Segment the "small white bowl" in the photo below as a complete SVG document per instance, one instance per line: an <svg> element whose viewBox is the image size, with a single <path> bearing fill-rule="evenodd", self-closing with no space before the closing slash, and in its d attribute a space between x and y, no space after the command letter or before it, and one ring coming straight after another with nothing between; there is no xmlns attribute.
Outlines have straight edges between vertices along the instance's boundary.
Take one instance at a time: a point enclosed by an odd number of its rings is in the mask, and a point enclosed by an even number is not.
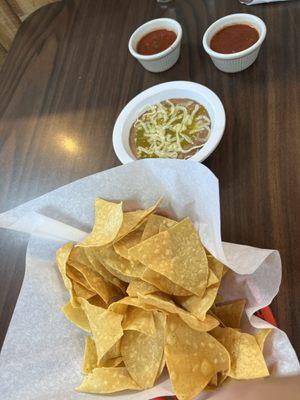
<svg viewBox="0 0 300 400"><path fill-rule="evenodd" d="M182 35L182 29L180 24L176 20L168 18L160 18L149 21L137 28L130 38L128 46L129 50L133 57L139 61L146 70L157 73L165 71L171 68L177 61L179 57ZM146 35L151 32L159 29L165 29L170 30L176 33L176 39L172 45L163 51L159 53L151 55L141 55L136 50L139 40Z"/></svg>
<svg viewBox="0 0 300 400"><path fill-rule="evenodd" d="M208 53L216 67L223 72L232 73L241 71L253 64L257 57L261 46L266 36L266 25L260 18L251 14L237 13L239 14L232 14L224 17L214 22L206 31L203 37L203 46L206 52ZM259 34L259 40L250 47L240 52L229 54L223 54L213 51L210 46L210 42L213 36L224 27L235 24L247 24L256 28Z"/></svg>
<svg viewBox="0 0 300 400"><path fill-rule="evenodd" d="M218 145L223 135L226 121L224 108L220 100L216 94L206 87L197 83L186 81L173 81L154 86L142 92L135 97L123 108L116 121L113 132L113 146L116 154L121 163L125 164L137 160L131 150L129 141L130 131L132 125L138 117L142 114L146 107L168 99L177 98L186 98L191 99L203 105L207 110L211 120L211 132L208 140L202 148L189 159L200 162L206 159L215 149Z"/></svg>

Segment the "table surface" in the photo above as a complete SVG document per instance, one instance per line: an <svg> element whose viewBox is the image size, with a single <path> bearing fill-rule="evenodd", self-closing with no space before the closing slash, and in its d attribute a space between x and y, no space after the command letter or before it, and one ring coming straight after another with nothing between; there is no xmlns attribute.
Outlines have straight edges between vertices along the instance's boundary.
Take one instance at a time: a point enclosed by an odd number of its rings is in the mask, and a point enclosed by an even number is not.
<svg viewBox="0 0 300 400"><path fill-rule="evenodd" d="M81 0L71 0L52 4L39 10L25 21L19 31L0 74L0 213L72 181L119 164L112 147L112 131L116 117L129 100L143 90L159 83L175 80L190 80L206 85L218 94L224 105L227 117L226 131L220 145L205 163L219 178L221 198L222 238L226 241L279 250L282 258L283 276L280 292L272 305L279 326L287 332L299 356L300 352L300 207L300 134L300 87L299 30L295 23L300 20L300 1L249 7L239 4L237 0L176 0L164 8L154 0ZM201 41L205 29L217 18L236 12L248 12L258 15L266 22L268 33L257 62L246 71L231 75L218 71L203 50ZM184 34L180 60L171 70L159 74L153 74L146 71L131 57L127 49L127 42L134 29L147 20L159 17L173 17L182 24ZM4 339L23 279L27 237L1 229L0 234L0 348Z"/></svg>

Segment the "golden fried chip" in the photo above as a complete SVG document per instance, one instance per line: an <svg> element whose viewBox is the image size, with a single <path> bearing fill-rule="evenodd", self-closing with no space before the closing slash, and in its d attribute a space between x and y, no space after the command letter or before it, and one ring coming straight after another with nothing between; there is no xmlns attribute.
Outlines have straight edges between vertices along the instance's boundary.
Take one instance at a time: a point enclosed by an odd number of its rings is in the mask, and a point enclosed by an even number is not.
<svg viewBox="0 0 300 400"><path fill-rule="evenodd" d="M179 318L175 315L167 315L167 322L165 348L165 355L167 366L174 391L179 400L189 400L193 399L204 389L215 374L221 371L227 372L230 368L230 358L226 349L216 340L209 334L205 332L198 332L192 329L188 326Z"/></svg>
<svg viewBox="0 0 300 400"><path fill-rule="evenodd" d="M156 313L155 317L156 336L154 337L135 331L125 331L121 343L121 352L124 363L130 375L139 386L143 388L148 388L153 386L158 374L164 349L165 316L160 313Z"/></svg>
<svg viewBox="0 0 300 400"><path fill-rule="evenodd" d="M78 271L71 265L67 264L66 271L68 277L74 282L78 283L83 286L87 289L90 290L91 288L90 286L82 274Z"/></svg>
<svg viewBox="0 0 300 400"><path fill-rule="evenodd" d="M97 272L107 281L111 283L118 288L119 288L122 293L125 293L126 289L126 284L121 280L114 275L104 267L99 258L99 254L97 252L97 248L89 247L85 248L80 248L83 249L89 261L89 266Z"/></svg>
<svg viewBox="0 0 300 400"><path fill-rule="evenodd" d="M126 291L129 296L136 297L140 294L146 294L153 293L158 291L158 288L149 283L139 279L133 279L129 284Z"/></svg>
<svg viewBox="0 0 300 400"><path fill-rule="evenodd" d="M56 259L58 268L61 274L64 284L70 295L70 300L72 305L76 307L78 304L76 300L72 282L67 275L67 262L73 247L73 243L67 243L57 250L56 255Z"/></svg>
<svg viewBox="0 0 300 400"><path fill-rule="evenodd" d="M127 310L128 306L132 306L136 307L143 308L141 304L140 303L139 299L131 297L124 297L118 301L110 304L108 308L109 310L122 315L126 315L125 314Z"/></svg>
<svg viewBox="0 0 300 400"><path fill-rule="evenodd" d="M84 264L76 263L74 261L73 267L80 273L81 273L85 280L88 284L91 289L96 293L107 303L111 302L113 298L119 294L119 290L115 289L117 288L109 282L105 281L103 277L98 273Z"/></svg>
<svg viewBox="0 0 300 400"><path fill-rule="evenodd" d="M209 272L207 286L208 287L212 286L219 283L219 279L218 278L210 268L209 267Z"/></svg>
<svg viewBox="0 0 300 400"><path fill-rule="evenodd" d="M139 263L135 262L131 262L117 254L113 246L106 246L104 247L94 248L94 251L98 258L107 270L121 280L129 283L132 277L138 277L143 273L144 267Z"/></svg>
<svg viewBox="0 0 300 400"><path fill-rule="evenodd" d="M89 321L90 326L95 342L98 359L99 362L102 358L123 335L123 331L121 323L123 319L122 315L115 313L109 310L102 309L98 307L92 305L82 299L81 300L82 307L86 314Z"/></svg>
<svg viewBox="0 0 300 400"><path fill-rule="evenodd" d="M160 229L160 227L165 227L169 228L177 223L177 222L165 217L159 215L153 214L152 213L147 220L143 233L141 240L145 240L159 233Z"/></svg>
<svg viewBox="0 0 300 400"><path fill-rule="evenodd" d="M89 324L89 322L83 310L79 307L73 307L71 303L69 302L63 306L61 310L65 315L68 320L80 328L88 332L92 331L91 330Z"/></svg>
<svg viewBox="0 0 300 400"><path fill-rule="evenodd" d="M269 329L262 329L258 331L255 335L255 338L258 344L261 351L263 352L265 341L269 334L271 333L272 329L268 328Z"/></svg>
<svg viewBox="0 0 300 400"><path fill-rule="evenodd" d="M168 313L176 314L187 324L193 329L200 331L210 331L220 324L215 318L210 315L206 316L205 320L201 321L199 320L188 312L177 306L167 295L161 294L150 294L148 295L139 295L139 299L141 304L147 305L151 309L156 309L161 310Z"/></svg>
<svg viewBox="0 0 300 400"><path fill-rule="evenodd" d="M238 300L231 303L226 303L228 304L214 306L212 311L222 322L226 327L235 328L239 329L246 302L243 298L242 300Z"/></svg>
<svg viewBox="0 0 300 400"><path fill-rule="evenodd" d="M123 222L120 230L116 239L116 241L120 240L131 232L136 229L142 224L143 224L145 220L148 216L154 212L161 202L163 198L160 198L155 204L155 205L147 209L128 212L125 212L123 218Z"/></svg>
<svg viewBox="0 0 300 400"><path fill-rule="evenodd" d="M100 367L102 368L96 368L89 374L84 378L81 384L76 390L80 392L93 393L99 393L97 394L106 393L112 393L125 390L138 390L142 389L133 381L125 367L107 368Z"/></svg>
<svg viewBox="0 0 300 400"><path fill-rule="evenodd" d="M143 234L144 228L144 224L141 225L141 226L128 234L121 239L114 243L114 248L117 254L122 257L128 260L130 260L129 254L128 251L131 247L133 247L139 243L140 243Z"/></svg>
<svg viewBox="0 0 300 400"><path fill-rule="evenodd" d="M106 366L105 364L109 362L109 360L115 359L121 357L121 339L119 339L105 354L102 358L99 363L99 366Z"/></svg>
<svg viewBox="0 0 300 400"><path fill-rule="evenodd" d="M85 350L83 363L82 368L82 372L85 374L91 373L93 369L97 367L97 355L95 343L94 341L90 336L86 336L85 341Z"/></svg>
<svg viewBox="0 0 300 400"><path fill-rule="evenodd" d="M142 242L129 250L130 256L136 259L149 268L165 276L171 281L198 296L202 296L206 287L208 276L208 264L205 251L200 241L199 236L192 223L189 219L185 219L169 229L154 236Z"/></svg>
<svg viewBox="0 0 300 400"><path fill-rule="evenodd" d="M141 279L155 286L160 290L168 294L178 296L187 296L192 294L187 290L174 283L171 281L166 277L153 270L146 268L141 276Z"/></svg>
<svg viewBox="0 0 300 400"><path fill-rule="evenodd" d="M78 244L79 247L102 246L106 245L112 242L116 238L121 227L123 222L123 218L122 203L115 203L109 202L99 198L97 198L95 202L95 221L94 226L91 233L87 236L85 240Z"/></svg>
<svg viewBox="0 0 300 400"><path fill-rule="evenodd" d="M265 377L269 375L268 369L265 362L262 352L254 336L246 333L242 333L237 330L230 328L221 328L219 326L210 333L220 342L221 342L228 351L231 359L231 368L228 376L229 376L235 379L253 379Z"/></svg>
<svg viewBox="0 0 300 400"><path fill-rule="evenodd" d="M86 289L86 287L85 287L80 284L76 282L73 282L73 286L74 292L76 296L76 297L80 297L85 299L87 300L94 296L95 296L96 293L94 291Z"/></svg>
<svg viewBox="0 0 300 400"><path fill-rule="evenodd" d="M154 322L153 312L130 306L129 306L126 312L125 320L123 322L122 326L124 331L127 330L135 330L147 335L154 336L156 335L155 323Z"/></svg>

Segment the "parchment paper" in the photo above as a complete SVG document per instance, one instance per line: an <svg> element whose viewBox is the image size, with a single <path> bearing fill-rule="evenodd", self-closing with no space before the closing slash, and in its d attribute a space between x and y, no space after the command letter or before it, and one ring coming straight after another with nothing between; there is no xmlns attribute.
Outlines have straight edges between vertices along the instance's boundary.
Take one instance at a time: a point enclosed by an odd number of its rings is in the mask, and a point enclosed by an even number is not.
<svg viewBox="0 0 300 400"><path fill-rule="evenodd" d="M251 332L271 325L252 315L255 311L269 304L278 292L281 279L281 263L278 251L261 249L221 242L218 180L205 166L191 161L171 160L142 160L90 176L63 187L0 215L0 226L31 234L26 257L26 270L23 285L0 356L0 397L6 400L28 400L111 399L148 399L158 396L174 394L166 373L156 387L143 392L125 392L108 396L99 396L77 393L73 390L81 381L81 365L84 349L84 333L69 323L60 311L61 307L69 298L54 264L55 252L66 241L80 241L93 225L94 201L96 197L126 202L127 210L150 206L162 195L164 199L161 210L178 219L189 216L199 230L203 243L213 255L240 275L231 272L227 274L221 289L225 300L247 298L246 317L243 322L244 328ZM285 333L275 328L266 343L265 354L271 375L286 375L300 372L298 359ZM212 393L204 393L200 399L208 398Z"/></svg>

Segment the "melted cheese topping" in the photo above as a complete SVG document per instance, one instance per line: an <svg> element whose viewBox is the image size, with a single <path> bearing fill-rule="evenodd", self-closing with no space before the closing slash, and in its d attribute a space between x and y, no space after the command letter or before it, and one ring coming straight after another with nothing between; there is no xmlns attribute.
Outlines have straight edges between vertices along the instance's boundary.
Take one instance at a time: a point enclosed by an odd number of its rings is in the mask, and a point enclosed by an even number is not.
<svg viewBox="0 0 300 400"><path fill-rule="evenodd" d="M209 117L200 112L200 105L192 101L188 102L186 105L178 104L174 104L172 101L168 100L148 107L144 113L135 121L134 126L136 130L136 139L135 137L136 149L138 158L152 157L167 158L177 158L180 153L188 155L183 158L189 158L188 153L196 149L203 147L209 136L210 132L210 121ZM199 143L199 133L206 131L207 135L201 139L201 143ZM138 137L143 138L147 146L139 144ZM198 144L193 146L194 142Z"/></svg>

